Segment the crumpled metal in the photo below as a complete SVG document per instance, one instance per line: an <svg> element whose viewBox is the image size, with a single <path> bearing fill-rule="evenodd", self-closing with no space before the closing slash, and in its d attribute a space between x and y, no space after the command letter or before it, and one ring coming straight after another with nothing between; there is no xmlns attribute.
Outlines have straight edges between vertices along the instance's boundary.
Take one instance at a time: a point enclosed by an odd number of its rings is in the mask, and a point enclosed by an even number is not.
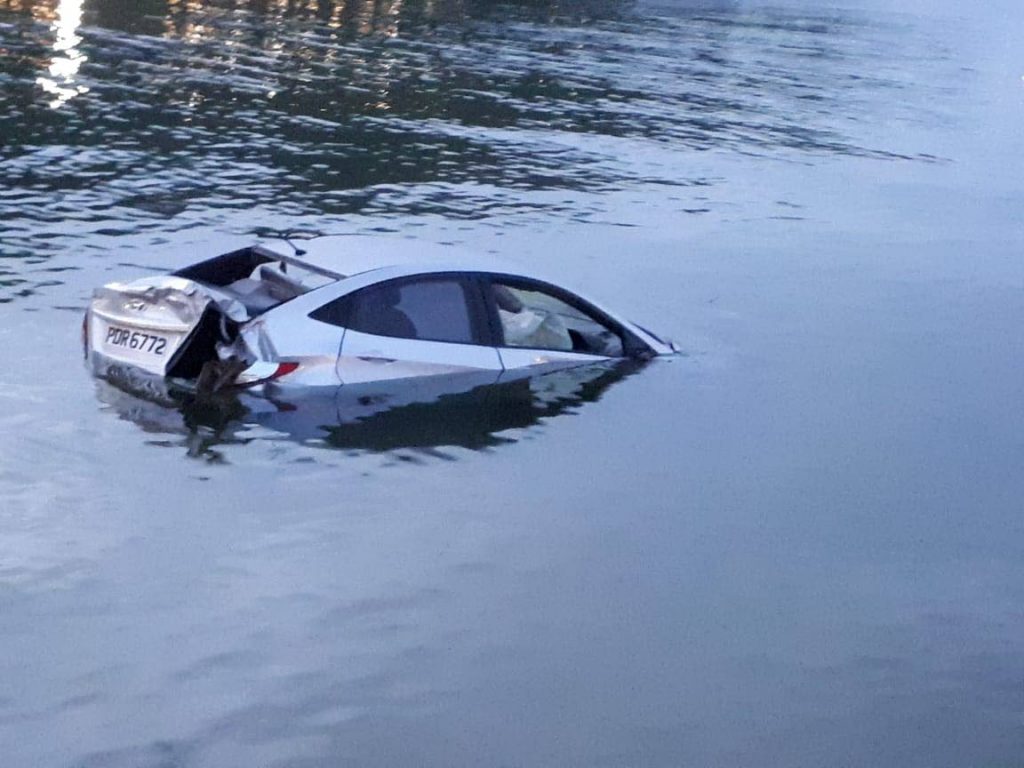
<svg viewBox="0 0 1024 768"><path fill-rule="evenodd" d="M126 283L110 283L94 291L93 309L108 317L123 318L128 322L144 317L147 322L168 327L193 327L211 303L215 305L219 311L232 320L242 323L248 320L248 312L240 302L187 279L173 276L153 276Z"/></svg>

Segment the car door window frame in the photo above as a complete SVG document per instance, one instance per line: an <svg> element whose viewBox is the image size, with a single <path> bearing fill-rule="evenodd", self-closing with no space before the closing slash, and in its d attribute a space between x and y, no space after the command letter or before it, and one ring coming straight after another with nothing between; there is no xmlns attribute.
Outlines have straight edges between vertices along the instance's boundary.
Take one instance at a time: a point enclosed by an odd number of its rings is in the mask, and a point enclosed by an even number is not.
<svg viewBox="0 0 1024 768"><path fill-rule="evenodd" d="M390 286L400 288L404 285L429 282L455 282L462 290L469 319L471 340L466 341L372 334L380 337L425 342L493 347L494 335L485 299L478 282L472 275L464 272L438 272L402 276L379 281L356 289L322 305L308 314L311 319L333 325L359 333L368 333L350 326L352 308L361 293Z"/></svg>
<svg viewBox="0 0 1024 768"><path fill-rule="evenodd" d="M505 343L504 330L498 311L498 306L493 287L494 282L513 288L546 294L566 304L617 335L622 343L623 357L634 357L639 350L636 338L621 324L587 301L567 290L546 282L514 275L499 273L479 273L478 280L484 299L489 327L496 347L509 349L522 349L526 347L513 347ZM564 352L561 348L548 350L543 347L528 347L531 349ZM589 354L584 351L578 354Z"/></svg>

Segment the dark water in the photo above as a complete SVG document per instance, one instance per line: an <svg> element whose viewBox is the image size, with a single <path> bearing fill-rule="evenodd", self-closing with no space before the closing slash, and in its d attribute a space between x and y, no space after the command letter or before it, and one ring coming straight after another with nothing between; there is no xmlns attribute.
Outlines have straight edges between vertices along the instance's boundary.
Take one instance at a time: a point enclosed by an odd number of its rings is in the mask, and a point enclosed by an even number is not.
<svg viewBox="0 0 1024 768"><path fill-rule="evenodd" d="M1015 4L826 3L414 0L349 1L0 0L0 544L0 752L2 765L137 768L252 766L1019 766L1024 764L1024 298L1022 12ZM419 241L462 244L556 276L680 342L687 355L637 369L603 368L441 397L429 392L348 393L281 410L264 403L135 397L89 377L80 362L80 315L94 285L184 263L266 231L373 232L407 249Z"/></svg>

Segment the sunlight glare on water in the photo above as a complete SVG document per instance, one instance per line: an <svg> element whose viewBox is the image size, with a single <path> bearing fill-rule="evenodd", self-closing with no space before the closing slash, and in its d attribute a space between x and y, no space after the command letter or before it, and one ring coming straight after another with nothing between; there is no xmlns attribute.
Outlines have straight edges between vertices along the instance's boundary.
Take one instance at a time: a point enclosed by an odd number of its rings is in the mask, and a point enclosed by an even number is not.
<svg viewBox="0 0 1024 768"><path fill-rule="evenodd" d="M73 97L86 91L85 86L75 86L75 77L85 60L85 56L76 47L82 41L77 33L82 17L82 0L61 0L57 8L57 17L52 26L55 36L53 48L54 55L48 70L49 77L39 77L37 81L44 91L54 96L49 107L56 109Z"/></svg>

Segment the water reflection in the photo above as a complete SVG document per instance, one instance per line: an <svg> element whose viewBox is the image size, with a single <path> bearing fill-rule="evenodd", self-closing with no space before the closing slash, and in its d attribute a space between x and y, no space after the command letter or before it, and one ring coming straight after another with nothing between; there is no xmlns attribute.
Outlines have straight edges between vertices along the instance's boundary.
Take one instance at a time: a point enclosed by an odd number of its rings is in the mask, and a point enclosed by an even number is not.
<svg viewBox="0 0 1024 768"><path fill-rule="evenodd" d="M189 456L216 463L225 460L220 446L245 443L261 438L284 439L327 448L369 453L410 452L416 457L455 458L444 449L459 448L481 452L520 440L522 433L553 417L576 412L581 406L599 400L611 386L637 372L645 363L625 360L544 373L530 377L502 375L488 372L343 386L329 392L260 398L242 394L202 398L117 367L107 372L108 380L96 380L98 400L148 433L161 436L149 444L184 449Z"/></svg>
<svg viewBox="0 0 1024 768"><path fill-rule="evenodd" d="M48 104L52 109L56 109L75 96L87 92L88 88L75 82L79 71L86 58L78 47L82 40L77 31L82 22L83 0L60 0L56 9L55 19L52 24L52 30L55 34L53 49L53 57L49 65L47 76L40 76L37 81L44 91L54 97Z"/></svg>
<svg viewBox="0 0 1024 768"><path fill-rule="evenodd" d="M0 252L17 252L33 237L37 259L81 252L81 239L149 233L169 237L189 228L234 228L241 218L273 218L285 228L355 214L377 217L428 216L508 222L555 218L588 221L605 217L600 196L626 190L679 197L686 216L709 212L709 188L723 183L695 153L711 150L813 162L815 157L850 155L894 159L912 156L875 144L859 128L874 116L919 118L928 89L917 87L917 103L907 95L899 59L921 54L893 41L894 32L839 13L758 10L728 3L657 6L649 16L637 3L589 0L491 4L466 0L267 0L260 2L181 0L64 0L60 3L0 0L0 151L6 180L0 199L16 205L0 235ZM26 279L16 263L11 277Z"/></svg>

